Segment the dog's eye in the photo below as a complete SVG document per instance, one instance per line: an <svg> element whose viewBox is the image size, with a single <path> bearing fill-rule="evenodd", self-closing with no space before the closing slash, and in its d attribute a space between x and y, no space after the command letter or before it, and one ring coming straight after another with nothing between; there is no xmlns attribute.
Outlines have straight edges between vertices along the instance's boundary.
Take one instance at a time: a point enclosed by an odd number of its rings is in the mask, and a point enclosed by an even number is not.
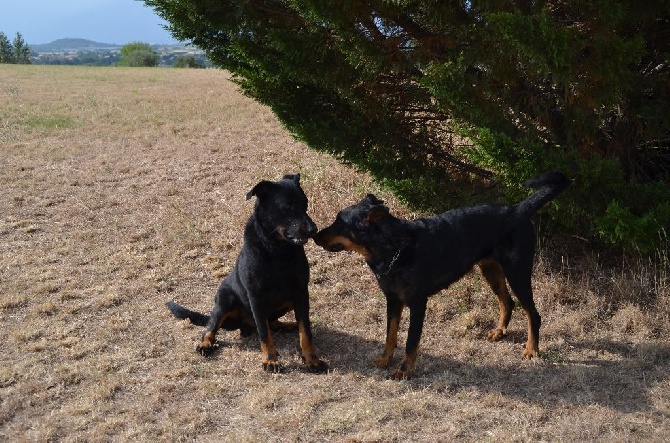
<svg viewBox="0 0 670 443"><path fill-rule="evenodd" d="M288 204L283 206L283 210L288 212L293 211L295 210L295 206L293 205Z"/></svg>

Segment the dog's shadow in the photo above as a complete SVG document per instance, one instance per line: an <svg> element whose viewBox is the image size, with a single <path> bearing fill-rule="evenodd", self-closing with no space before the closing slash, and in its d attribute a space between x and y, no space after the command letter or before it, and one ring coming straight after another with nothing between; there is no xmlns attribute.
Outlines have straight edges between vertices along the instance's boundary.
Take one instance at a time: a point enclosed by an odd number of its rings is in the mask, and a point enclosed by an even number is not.
<svg viewBox="0 0 670 443"><path fill-rule="evenodd" d="M414 378L402 381L417 389L433 390L443 395L453 395L461 391L475 389L481 392L494 393L543 406L564 403L585 406L595 404L628 413L646 411L654 409L651 393L652 388L658 384L667 383L670 378L670 344L660 343L644 346L621 343L609 340L596 340L562 344L569 348L580 348L593 355L610 355L605 358L593 358L586 360L570 360L552 361L559 351L550 349L545 351L547 355L536 363L520 360L516 366L491 364L452 359L435 355L425 348L420 352ZM351 372L385 381L389 370L375 367L371 362L383 350L383 340L367 340L354 334L320 326L314 331L315 345L334 372L346 373ZM289 332L275 333L276 345L285 352L295 350L294 356L298 354L297 334ZM238 343L242 347L257 347L259 338L255 335ZM287 364L287 372L303 370L296 358ZM396 355L389 369L399 365L402 354L402 347L396 350Z"/></svg>

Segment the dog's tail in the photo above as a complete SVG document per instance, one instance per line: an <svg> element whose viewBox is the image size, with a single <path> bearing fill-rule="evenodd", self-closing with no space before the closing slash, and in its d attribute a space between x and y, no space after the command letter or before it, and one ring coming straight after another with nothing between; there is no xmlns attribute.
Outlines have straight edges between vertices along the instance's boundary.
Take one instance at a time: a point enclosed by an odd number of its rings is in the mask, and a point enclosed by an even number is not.
<svg viewBox="0 0 670 443"><path fill-rule="evenodd" d="M179 305L172 301L168 301L166 304L168 308L177 319L188 319L194 324L198 326L205 326L209 323L210 316L206 315L190 310Z"/></svg>
<svg viewBox="0 0 670 443"><path fill-rule="evenodd" d="M556 197L568 187L573 182L562 173L557 171L551 171L542 174L532 179L525 181L524 185L531 188L537 189L537 191L526 199L518 204L516 208L518 216L528 218L535 214L542 206Z"/></svg>

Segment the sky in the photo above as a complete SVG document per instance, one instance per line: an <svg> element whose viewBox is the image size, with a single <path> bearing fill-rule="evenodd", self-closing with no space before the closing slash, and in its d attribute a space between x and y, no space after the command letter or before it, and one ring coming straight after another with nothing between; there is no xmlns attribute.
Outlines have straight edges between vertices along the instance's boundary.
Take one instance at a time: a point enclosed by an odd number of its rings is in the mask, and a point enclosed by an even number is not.
<svg viewBox="0 0 670 443"><path fill-rule="evenodd" d="M122 44L139 41L152 44L175 43L176 41L162 26L166 23L141 1L133 0L0 0L0 30L12 41L18 31L27 44L32 45L48 43L61 38L79 38L91 40L99 43Z"/></svg>

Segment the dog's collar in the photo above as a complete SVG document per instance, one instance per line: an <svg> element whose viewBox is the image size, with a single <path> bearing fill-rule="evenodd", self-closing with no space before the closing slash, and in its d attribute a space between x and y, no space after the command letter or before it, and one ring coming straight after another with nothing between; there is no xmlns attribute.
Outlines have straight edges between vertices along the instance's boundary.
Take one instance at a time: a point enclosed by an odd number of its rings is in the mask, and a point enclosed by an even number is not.
<svg viewBox="0 0 670 443"><path fill-rule="evenodd" d="M388 266L385 272L381 273L376 273L375 271L375 275L378 277L382 277L388 275L392 269L395 263L399 257L402 251L402 248L399 248L396 252L394 256Z"/></svg>

